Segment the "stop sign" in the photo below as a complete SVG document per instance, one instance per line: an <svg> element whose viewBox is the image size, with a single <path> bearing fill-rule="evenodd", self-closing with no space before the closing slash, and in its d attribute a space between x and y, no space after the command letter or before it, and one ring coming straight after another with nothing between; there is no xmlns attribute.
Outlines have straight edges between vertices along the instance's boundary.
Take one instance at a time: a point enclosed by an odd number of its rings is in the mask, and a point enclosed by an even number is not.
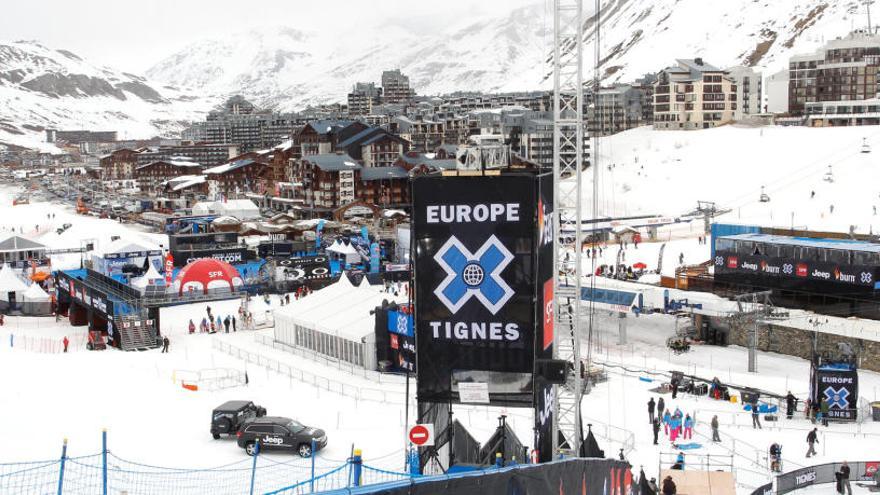
<svg viewBox="0 0 880 495"><path fill-rule="evenodd" d="M408 437L413 444L417 446L430 446L434 445L434 428L432 424L417 424L410 429Z"/></svg>

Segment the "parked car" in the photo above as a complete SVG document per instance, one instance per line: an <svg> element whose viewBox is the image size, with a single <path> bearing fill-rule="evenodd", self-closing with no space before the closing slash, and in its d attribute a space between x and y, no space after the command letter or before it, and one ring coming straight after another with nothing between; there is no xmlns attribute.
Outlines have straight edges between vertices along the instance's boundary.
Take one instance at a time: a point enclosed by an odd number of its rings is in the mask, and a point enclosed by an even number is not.
<svg viewBox="0 0 880 495"><path fill-rule="evenodd" d="M232 435L237 433L244 423L249 420L256 418L264 417L267 413L266 409L256 405L252 401L237 400L229 401L215 408L212 413L211 432L214 439L219 439L222 434Z"/></svg>
<svg viewBox="0 0 880 495"><path fill-rule="evenodd" d="M237 442L240 447L244 448L248 455L255 455L257 441L259 441L260 449L272 449L293 450L303 458L313 456L312 443L313 439L316 451L325 447L327 443L327 436L323 430L305 426L294 420L284 417L272 417L266 416L248 420L242 428L237 432Z"/></svg>

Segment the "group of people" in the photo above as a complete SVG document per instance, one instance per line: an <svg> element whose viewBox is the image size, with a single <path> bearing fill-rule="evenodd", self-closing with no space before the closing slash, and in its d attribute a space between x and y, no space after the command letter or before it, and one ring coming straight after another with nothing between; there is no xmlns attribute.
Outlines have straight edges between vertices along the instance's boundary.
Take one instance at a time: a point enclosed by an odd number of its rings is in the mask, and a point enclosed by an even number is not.
<svg viewBox="0 0 880 495"><path fill-rule="evenodd" d="M227 315L225 318L221 319L220 315L214 316L210 306L206 306L207 317L203 317L199 325L199 333L207 333L214 334L221 329L225 329L225 334L229 332L231 326L233 332L237 332L237 326L238 320L235 315ZM239 316L247 326L249 321L252 326L252 315L246 312L240 306L239 311ZM196 327L194 322L191 318L189 321L188 330L190 334L195 333Z"/></svg>
<svg viewBox="0 0 880 495"><path fill-rule="evenodd" d="M681 410L677 408L674 410L666 408L665 400L662 396L655 402L652 396L647 403L649 415L649 420L652 426L654 438L654 445L658 444L659 433L661 426L674 446L679 437L686 439L692 439L695 425L695 419L689 414L683 414Z"/></svg>
<svg viewBox="0 0 880 495"><path fill-rule="evenodd" d="M824 397L820 397L818 402L807 399L805 402L805 415L814 425L818 422L827 428L828 424L829 405Z"/></svg>

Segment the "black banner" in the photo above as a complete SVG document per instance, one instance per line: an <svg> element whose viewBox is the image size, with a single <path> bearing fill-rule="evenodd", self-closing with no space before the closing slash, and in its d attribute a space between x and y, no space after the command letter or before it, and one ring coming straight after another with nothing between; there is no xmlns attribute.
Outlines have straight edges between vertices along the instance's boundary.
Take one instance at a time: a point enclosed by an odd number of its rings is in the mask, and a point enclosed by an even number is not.
<svg viewBox="0 0 880 495"><path fill-rule="evenodd" d="M840 369L832 367L819 367L815 372L815 396L813 400L817 402L822 398L829 406L828 416L832 419L857 420L858 396L858 375L856 369Z"/></svg>
<svg viewBox="0 0 880 495"><path fill-rule="evenodd" d="M837 463L830 463L803 468L783 474L777 477L777 494L783 494L796 491L805 487L817 484L828 484L836 482L835 473L839 472L843 464ZM849 462L851 481L873 481L873 476L880 465L878 461ZM829 487L828 493L833 493L834 489Z"/></svg>
<svg viewBox="0 0 880 495"><path fill-rule="evenodd" d="M232 248L215 248L188 250L172 251L175 267L182 267L198 259L207 258L211 258L223 261L232 264L236 264L246 262L253 258L253 253L247 248L234 247Z"/></svg>
<svg viewBox="0 0 880 495"><path fill-rule="evenodd" d="M484 471L478 476L470 473L433 477L415 478L405 485L394 483L392 487L377 486L371 490L367 488L361 493L380 495L435 495L441 493L445 495L526 495L537 494L570 495L586 495L631 494L633 489L632 474L628 464L621 461L579 458L533 465L522 465L510 468L497 469L491 468Z"/></svg>
<svg viewBox="0 0 880 495"><path fill-rule="evenodd" d="M554 190L552 173L538 177L537 230L537 278L535 300L539 303L535 305L536 316L535 360L553 359L554 325L554 245L553 241L554 231ZM553 459L552 442L553 428L553 385L536 373L534 380L535 428L534 448L539 462L546 462Z"/></svg>
<svg viewBox="0 0 880 495"><path fill-rule="evenodd" d="M835 263L737 254L726 251L717 251L714 261L716 276L739 276L760 278L766 280L775 280L774 286L788 287L806 282L829 283L839 284L841 290L852 291L854 287L861 291L872 291L878 288L877 268L872 266L850 265L840 265Z"/></svg>
<svg viewBox="0 0 880 495"><path fill-rule="evenodd" d="M534 357L534 264L536 193L535 176L531 174L510 174L499 176L458 177L422 176L413 181L413 219L417 348L418 352L418 400L441 402L459 400L450 385L453 370L475 370L532 374ZM530 392L524 402L532 403Z"/></svg>

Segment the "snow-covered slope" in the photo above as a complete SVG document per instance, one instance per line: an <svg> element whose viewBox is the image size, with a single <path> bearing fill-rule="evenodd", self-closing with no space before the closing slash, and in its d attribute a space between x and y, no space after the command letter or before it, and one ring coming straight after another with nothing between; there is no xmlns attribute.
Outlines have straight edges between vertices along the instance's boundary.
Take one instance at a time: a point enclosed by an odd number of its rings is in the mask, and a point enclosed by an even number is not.
<svg viewBox="0 0 880 495"><path fill-rule="evenodd" d="M880 129L876 126L837 128L771 127L726 127L696 131L655 131L645 127L618 134L602 140L599 150L599 213L617 216L649 214L679 216L696 209L697 200L713 201L730 212L718 218L719 222L752 223L767 226L788 227L792 226L847 233L852 225L858 233L880 233L880 197ZM770 198L770 202L760 203L761 186ZM872 149L871 153L862 153L863 137ZM834 182L825 181L830 164ZM585 191L591 191L592 180L588 180Z"/></svg>
<svg viewBox="0 0 880 495"><path fill-rule="evenodd" d="M181 121L196 118L215 103L212 98L195 98L173 88L156 84L142 77L94 65L69 51L49 48L33 41L18 41L0 44L0 142L31 147L40 147L45 135L41 131L46 128L105 130L118 130L120 137L149 137L174 131L180 127Z"/></svg>
<svg viewBox="0 0 880 495"><path fill-rule="evenodd" d="M383 69L399 68L409 75L419 94L439 94L462 90L502 91L547 88L552 41L553 14L548 1L484 17L464 19L432 35L404 26L365 26L354 31L325 29L312 32L290 27L263 28L193 44L146 71L154 79L215 94L243 93L263 105L289 110L315 103L343 101L350 87L357 81L378 81ZM601 23L603 82L627 81L670 65L675 59L700 56L722 68L742 63L774 71L784 68L791 53L810 52L828 39L845 35L853 27L866 23L854 1L807 0L776 2L765 0L728 0L709 3L702 0L604 0ZM590 12L585 22L585 63L592 68L596 22Z"/></svg>

